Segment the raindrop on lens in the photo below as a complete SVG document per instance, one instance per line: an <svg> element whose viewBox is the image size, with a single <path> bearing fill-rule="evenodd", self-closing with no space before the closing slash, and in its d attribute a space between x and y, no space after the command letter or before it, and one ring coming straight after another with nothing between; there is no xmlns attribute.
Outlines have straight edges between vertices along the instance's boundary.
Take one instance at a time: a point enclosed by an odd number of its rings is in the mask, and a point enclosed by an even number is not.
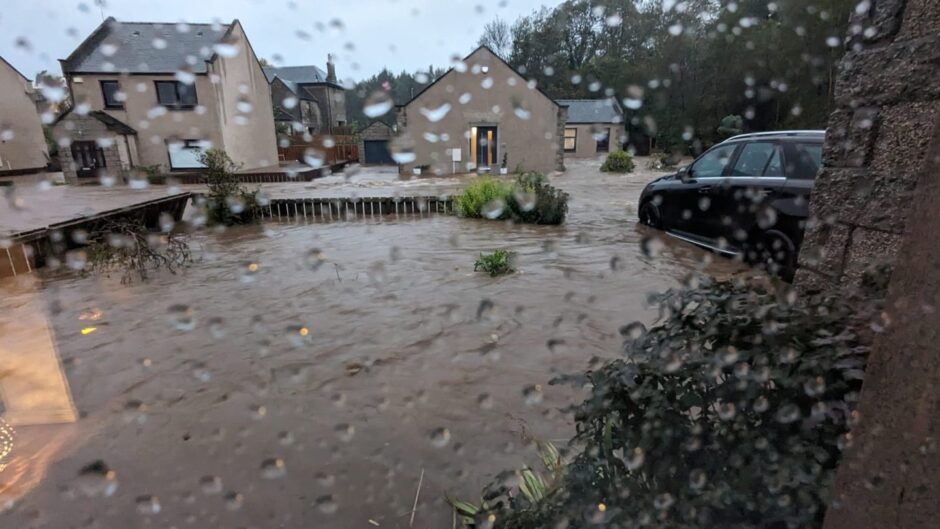
<svg viewBox="0 0 940 529"><path fill-rule="evenodd" d="M478 405L483 409L491 409L493 406L493 400L491 396L486 393L482 393L484 394L479 395L477 399Z"/></svg>
<svg viewBox="0 0 940 529"><path fill-rule="evenodd" d="M451 435L448 429L442 427L436 429L431 432L430 437L432 445L437 448L441 448L445 446L449 443Z"/></svg>
<svg viewBox="0 0 940 529"><path fill-rule="evenodd" d="M498 219L502 215L505 208L505 204L503 200L498 198L490 201L483 205L480 212L487 218L493 220Z"/></svg>
<svg viewBox="0 0 940 529"><path fill-rule="evenodd" d="M261 465L261 476L266 479L276 479L281 478L286 475L286 466L284 460L276 457L274 458L269 458L264 460Z"/></svg>
<svg viewBox="0 0 940 529"><path fill-rule="evenodd" d="M338 504L337 503L332 495L325 495L318 497L315 501L316 505L319 510L325 514L332 514L336 512L338 508Z"/></svg>
<svg viewBox="0 0 940 529"><path fill-rule="evenodd" d="M138 513L145 515L154 515L159 513L162 509L158 497L151 495L143 495L136 498L136 505Z"/></svg>
<svg viewBox="0 0 940 529"><path fill-rule="evenodd" d="M118 485L115 472L109 468L103 461L99 460L86 466L80 470L76 482L76 486L81 493L88 497L111 497L117 489Z"/></svg>
<svg viewBox="0 0 940 529"><path fill-rule="evenodd" d="M223 485L221 478L217 476L205 476L200 479L200 488L203 493L207 495L216 495L222 493Z"/></svg>
<svg viewBox="0 0 940 529"><path fill-rule="evenodd" d="M703 488L707 482L707 475L703 470L699 469L695 469L690 472L689 479L690 484L691 488L695 490L699 490Z"/></svg>
<svg viewBox="0 0 940 529"><path fill-rule="evenodd" d="M393 102L390 96L385 91L375 91L367 97L364 103L363 110L364 114L370 118L377 118L387 113L393 107Z"/></svg>
<svg viewBox="0 0 940 529"><path fill-rule="evenodd" d="M314 271L318 270L325 261L325 254L320 248L313 248L306 253L304 259L305 266L309 269Z"/></svg>
<svg viewBox="0 0 940 529"><path fill-rule="evenodd" d="M628 470L635 470L639 468L644 464L645 460L645 453L643 449L637 446L633 451L629 458L625 462Z"/></svg>
<svg viewBox="0 0 940 529"><path fill-rule="evenodd" d="M193 311L189 306L180 304L169 306L167 314L167 318L169 322L176 330L183 331L192 331L196 326L196 320Z"/></svg>
<svg viewBox="0 0 940 529"><path fill-rule="evenodd" d="M233 491L226 494L225 501L225 505L227 510L232 511L239 510L242 506L244 502L244 498L242 494Z"/></svg>
<svg viewBox="0 0 940 529"><path fill-rule="evenodd" d="M513 192L513 197L523 212L529 212L535 209L536 203L536 196L534 192L517 189Z"/></svg>
<svg viewBox="0 0 940 529"><path fill-rule="evenodd" d="M346 442L351 441L354 435L355 431L354 425L346 424L341 424L336 426L335 430L336 434L341 441Z"/></svg>
<svg viewBox="0 0 940 529"><path fill-rule="evenodd" d="M661 253L665 245L658 237L646 236L641 241L641 249L644 255L651 258L657 258Z"/></svg>
<svg viewBox="0 0 940 529"><path fill-rule="evenodd" d="M537 404L541 402L543 397L541 385L529 385L524 388L522 393L524 398L525 405L533 405Z"/></svg>

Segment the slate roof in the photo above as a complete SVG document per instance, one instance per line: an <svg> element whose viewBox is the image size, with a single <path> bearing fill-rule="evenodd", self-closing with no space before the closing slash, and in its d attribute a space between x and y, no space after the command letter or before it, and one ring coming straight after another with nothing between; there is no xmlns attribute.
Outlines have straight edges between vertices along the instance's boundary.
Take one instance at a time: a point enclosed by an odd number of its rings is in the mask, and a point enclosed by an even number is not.
<svg viewBox="0 0 940 529"><path fill-rule="evenodd" d="M109 17L65 59L61 61L64 73L144 72L163 73L174 73L184 67L195 73L207 73L206 61L211 60L215 53L213 46L221 41L230 31L232 24L186 24L187 31L180 32L176 23L121 22Z"/></svg>
<svg viewBox="0 0 940 529"><path fill-rule="evenodd" d="M606 98L604 99L561 99L557 100L558 103L568 108L568 116L567 123L571 124L590 123L624 123L622 112L613 99Z"/></svg>
<svg viewBox="0 0 940 529"><path fill-rule="evenodd" d="M308 65L306 66L266 67L263 68L265 74L269 83L276 76L283 80L299 84L314 84L327 82L327 74L321 69L314 65Z"/></svg>

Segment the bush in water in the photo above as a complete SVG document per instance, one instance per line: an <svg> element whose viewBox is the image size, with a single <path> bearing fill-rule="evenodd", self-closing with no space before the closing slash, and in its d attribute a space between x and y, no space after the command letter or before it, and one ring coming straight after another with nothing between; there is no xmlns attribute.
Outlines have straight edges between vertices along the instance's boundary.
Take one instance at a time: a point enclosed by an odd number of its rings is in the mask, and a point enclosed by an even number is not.
<svg viewBox="0 0 940 529"><path fill-rule="evenodd" d="M479 218L484 217L492 219L507 218L508 212L505 206L508 199L512 192L511 184L492 177L481 177L470 183L455 199L455 208L458 215L464 217Z"/></svg>
<svg viewBox="0 0 940 529"><path fill-rule="evenodd" d="M632 172L635 168L635 164L632 157L628 152L620 150L616 150L609 153L605 161L602 165L600 170L603 172L626 173Z"/></svg>
<svg viewBox="0 0 940 529"><path fill-rule="evenodd" d="M802 300L759 284L702 280L702 284L654 296L662 320L648 332L639 322L620 329L626 340L622 357L594 371L555 380L590 389L586 400L574 408L577 434L571 442L561 478L538 499L521 492L522 482L502 479L484 489L485 507L473 513L463 505L457 509L468 527L520 528L617 526L621 527L702 528L722 527L745 528L820 527L840 456L850 437L868 349L859 333L871 328L879 303L864 303L845 295L816 295Z"/></svg>
<svg viewBox="0 0 940 529"><path fill-rule="evenodd" d="M517 222L539 224L560 224L564 222L567 211L567 194L549 185L544 174L533 172L528 172L517 176L515 182L511 183L491 177L483 177L474 181L460 194L455 197L455 208L459 216L467 217L497 219L512 219Z"/></svg>
<svg viewBox="0 0 940 529"><path fill-rule="evenodd" d="M474 271L482 270L493 277L514 272L513 263L515 257L515 253L507 250L498 249L490 254L485 254L481 253L479 258L474 262Z"/></svg>
<svg viewBox="0 0 940 529"><path fill-rule="evenodd" d="M234 225L254 222L260 218L261 210L257 198L258 190L249 190L240 183L236 173L242 167L232 160L223 149L209 149L199 155L199 161L206 167L202 170L204 180L209 190L209 194L207 198L208 222L212 224Z"/></svg>

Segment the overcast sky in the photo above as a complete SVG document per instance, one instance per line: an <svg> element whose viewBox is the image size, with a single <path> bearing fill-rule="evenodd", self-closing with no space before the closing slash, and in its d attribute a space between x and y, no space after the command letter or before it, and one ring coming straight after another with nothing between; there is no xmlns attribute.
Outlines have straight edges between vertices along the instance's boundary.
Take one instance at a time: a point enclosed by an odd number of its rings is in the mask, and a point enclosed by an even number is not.
<svg viewBox="0 0 940 529"><path fill-rule="evenodd" d="M357 80L371 75L387 65L392 71L425 69L430 65L447 66L454 54L466 55L474 47L484 24L497 16L510 21L541 6L558 4L559 0L175 0L0 0L0 54L29 78L44 69L61 74L58 60L67 56L102 20L102 14L124 21L203 22L240 20L257 54L270 60L280 54L285 65L310 64L324 65L328 52L337 55L337 76ZM335 20L343 22L340 31L330 22Z"/></svg>

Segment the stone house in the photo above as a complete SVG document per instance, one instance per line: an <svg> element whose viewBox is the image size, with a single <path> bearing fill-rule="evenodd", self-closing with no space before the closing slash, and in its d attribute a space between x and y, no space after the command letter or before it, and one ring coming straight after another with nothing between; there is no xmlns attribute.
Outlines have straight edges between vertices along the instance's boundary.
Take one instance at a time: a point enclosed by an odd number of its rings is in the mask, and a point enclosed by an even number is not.
<svg viewBox="0 0 940 529"><path fill-rule="evenodd" d="M31 81L0 56L0 175L22 174L40 171L46 167L48 162L48 152L39 114L34 103L34 91Z"/></svg>
<svg viewBox="0 0 940 529"><path fill-rule="evenodd" d="M338 82L332 58L328 57L327 73L313 65L304 66L264 67L264 73L271 87L271 95L274 107L274 117L279 130L292 130L296 133L321 134L332 134L337 127L347 126L345 90Z"/></svg>
<svg viewBox="0 0 940 529"><path fill-rule="evenodd" d="M374 121L359 133L359 150L360 162L364 165L395 164L396 163L391 154L389 149L389 145L394 136L394 128L382 121Z"/></svg>
<svg viewBox="0 0 940 529"><path fill-rule="evenodd" d="M566 157L581 158L595 157L620 148L626 139L626 132L623 111L618 102L612 98L603 99L572 99L556 100L561 105L567 107L567 121L565 126L563 147Z"/></svg>
<svg viewBox="0 0 940 529"><path fill-rule="evenodd" d="M149 23L120 22L109 16L69 57L60 61L72 99L72 110L59 116L52 131L60 146L60 158L66 179L73 182L106 174L118 178L120 172L141 166L159 166L168 171L190 171L199 169L198 154L211 147L223 149L246 170L276 165L278 159L269 86L256 56L238 19L228 24Z"/></svg>
<svg viewBox="0 0 940 529"><path fill-rule="evenodd" d="M481 46L428 86L400 108L398 115L399 134L390 144L391 151L401 160L408 160L401 164L403 172L418 167L425 167L434 174L451 174L471 171L498 172L504 161L509 170L521 169L544 171L564 170L562 142L565 123L565 109L536 87L534 81L528 81L487 47Z"/></svg>

